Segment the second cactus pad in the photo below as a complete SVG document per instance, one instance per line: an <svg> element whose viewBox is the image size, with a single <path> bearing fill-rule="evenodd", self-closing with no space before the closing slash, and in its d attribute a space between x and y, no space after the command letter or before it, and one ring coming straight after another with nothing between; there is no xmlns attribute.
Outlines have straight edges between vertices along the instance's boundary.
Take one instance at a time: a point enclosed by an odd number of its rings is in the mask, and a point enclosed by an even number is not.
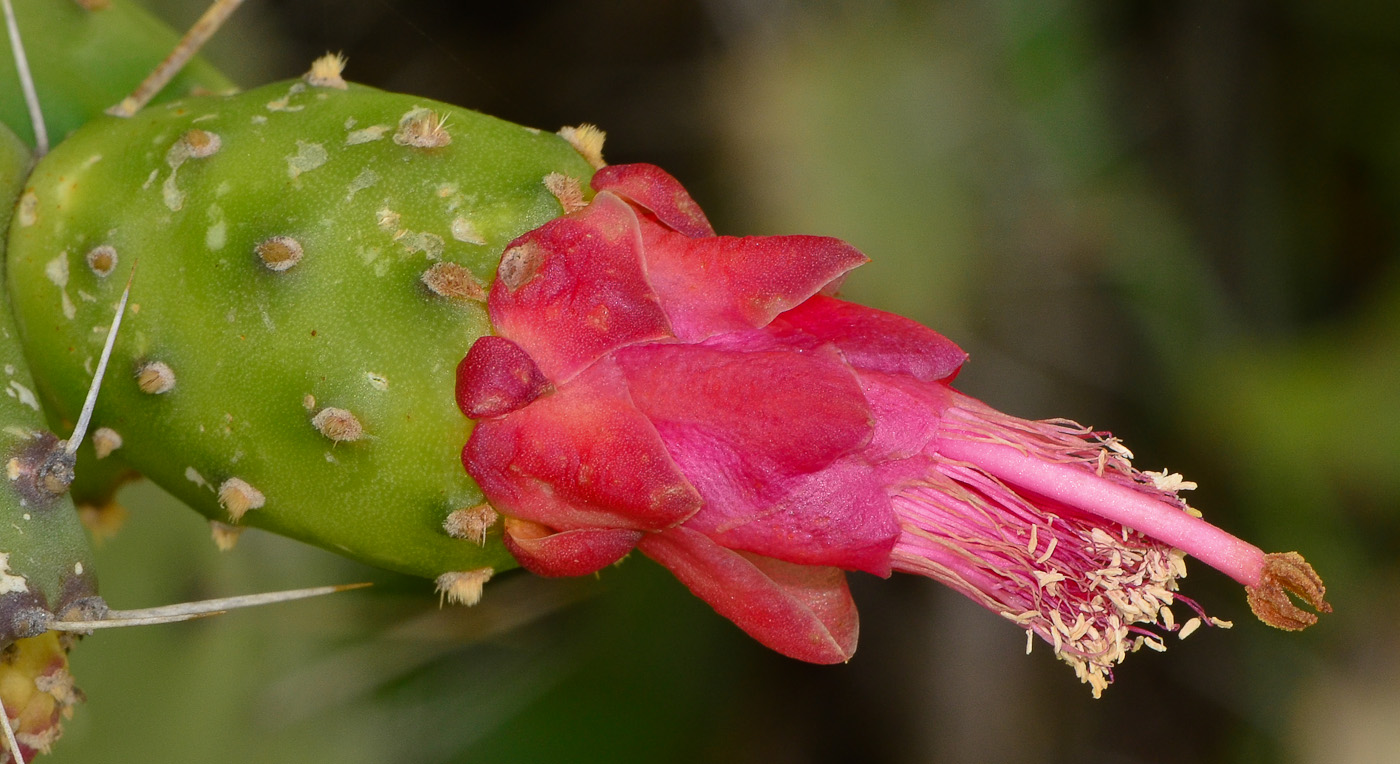
<svg viewBox="0 0 1400 764"><path fill-rule="evenodd" d="M471 426L453 403L454 369L476 338L490 331L483 300L503 247L515 237L561 214L571 194L586 187L593 168L565 139L444 104L342 83L335 76L275 84L234 96L191 98L148 109L131 119L103 118L79 130L40 163L21 199L10 236L9 286L41 395L62 425L77 414L114 308L133 264L139 262L127 312L93 423L109 440L107 450L210 518L227 541L245 524L292 536L379 566L429 577L512 567L478 489L462 472L458 455Z"/></svg>

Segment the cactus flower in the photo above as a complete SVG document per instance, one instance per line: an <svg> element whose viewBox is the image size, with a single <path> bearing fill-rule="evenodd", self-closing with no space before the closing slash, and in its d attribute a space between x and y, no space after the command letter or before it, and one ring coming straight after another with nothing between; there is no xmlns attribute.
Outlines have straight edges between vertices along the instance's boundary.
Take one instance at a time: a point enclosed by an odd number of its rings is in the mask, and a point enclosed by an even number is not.
<svg viewBox="0 0 1400 764"><path fill-rule="evenodd" d="M457 398L465 415L478 420L462 459L504 521L506 545L523 567L546 576L584 575L615 562L636 548L673 572L689 589L760 642L786 655L820 664L846 661L855 651L859 623L844 572L916 573L942 582L1046 641L1099 696L1125 655L1142 646L1164 650L1163 631L1185 636L1202 624L1227 625L1176 593L1188 553L1241 582L1258 617L1284 629L1304 628L1317 618L1293 604L1287 591L1326 612L1322 581L1296 553L1272 555L1207 523L1178 494L1194 485L1173 474L1137 471L1116 439L1063 420L1027 421L1003 414L956 390L951 384L966 356L953 342L913 321L830 297L845 274L867 258L836 239L809 236L719 237L677 180L649 164L599 169L591 204L519 237L507 247L487 303L496 335L479 339L458 368ZM1179 624L1169 607L1179 600L1195 613Z"/></svg>

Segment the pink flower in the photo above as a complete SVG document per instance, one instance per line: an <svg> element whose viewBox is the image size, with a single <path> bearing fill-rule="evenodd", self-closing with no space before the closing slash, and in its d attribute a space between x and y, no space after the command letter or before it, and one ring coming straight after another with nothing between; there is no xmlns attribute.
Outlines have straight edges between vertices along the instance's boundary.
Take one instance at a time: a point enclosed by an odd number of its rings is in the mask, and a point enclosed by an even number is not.
<svg viewBox="0 0 1400 764"><path fill-rule="evenodd" d="M794 658L823 663L847 661L855 650L859 623L844 571L916 573L941 581L1045 640L1099 694L1126 653L1142 645L1163 649L1157 631L1189 632L1210 618L1175 592L1189 553L1245 584L1256 613L1275 626L1300 629L1316 619L1290 602L1286 589L1325 612L1322 583L1297 554L1271 555L1204 522L1177 494L1194 486L1171 474L1138 472L1117 440L1066 421L1030 422L999 413L950 386L966 356L952 341L912 321L830 297L845 273L867 259L844 242L819 236L719 237L678 181L652 165L607 166L594 175L592 203L520 237L506 249L488 301L496 335L479 339L458 369L458 404L478 423L463 453L464 465L505 520L505 544L525 568L546 576L587 575L619 560L635 548L671 570L693 592L765 645ZM1198 615L1178 625L1168 606L1182 599Z"/></svg>

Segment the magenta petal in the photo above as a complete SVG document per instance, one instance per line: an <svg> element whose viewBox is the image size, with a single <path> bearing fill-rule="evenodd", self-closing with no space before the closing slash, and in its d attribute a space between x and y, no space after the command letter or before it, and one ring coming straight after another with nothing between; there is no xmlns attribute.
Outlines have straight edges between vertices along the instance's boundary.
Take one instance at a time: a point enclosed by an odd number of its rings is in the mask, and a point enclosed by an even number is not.
<svg viewBox="0 0 1400 764"><path fill-rule="evenodd" d="M642 220L647 277L658 296L677 337L686 341L699 341L719 333L763 327L781 313L795 307L850 270L868 261L859 251L838 239L812 236L734 237L690 238Z"/></svg>
<svg viewBox="0 0 1400 764"><path fill-rule="evenodd" d="M643 535L641 531L609 528L583 529L555 532L536 523L508 518L505 523L504 542L507 549L525 569L544 577L571 577L591 574L622 559L634 548Z"/></svg>
<svg viewBox="0 0 1400 764"><path fill-rule="evenodd" d="M828 297L817 296L784 313L774 324L795 327L819 339L834 343L852 365L859 369L908 374L924 382L952 380L968 355L954 343L933 330L907 318Z"/></svg>
<svg viewBox="0 0 1400 764"><path fill-rule="evenodd" d="M497 333L518 343L552 382L561 383L609 351L634 342L670 338L669 325L642 271L641 240L635 214L627 204L611 194L601 193L581 211L554 220L516 239L505 251L489 296L490 317Z"/></svg>
<svg viewBox="0 0 1400 764"><path fill-rule="evenodd" d="M502 417L478 422L463 452L463 464L494 505L505 514L564 530L601 527L654 530L673 526L694 514L702 499L669 455L653 425L632 405L620 374L610 362L602 361L556 392Z"/></svg>
<svg viewBox="0 0 1400 764"><path fill-rule="evenodd" d="M689 237L705 237L714 235L714 231L700 207L678 181L668 173L655 165L639 163L607 166L594 173L591 184L596 191L609 191L649 211L664 224Z"/></svg>
<svg viewBox="0 0 1400 764"><path fill-rule="evenodd" d="M516 344L505 338L488 335L477 340L457 368L456 383L456 398L460 408L466 416L475 419L502 415L528 404L548 389L549 382L527 354Z"/></svg>
<svg viewBox="0 0 1400 764"><path fill-rule="evenodd" d="M813 663L829 664L847 661L855 652L859 629L858 615L843 573L837 568L802 566L732 551L685 527L678 527L659 534L646 534L637 548L670 570L687 588L762 644L785 655Z"/></svg>
<svg viewBox="0 0 1400 764"><path fill-rule="evenodd" d="M726 545L793 562L866 570L881 575L889 574L889 552L899 532L887 495L858 456L873 432L871 414L854 375L830 346L800 352L778 349L738 351L730 348L668 344L629 347L615 354L637 407L653 422L674 459L706 502L688 526L710 534Z"/></svg>

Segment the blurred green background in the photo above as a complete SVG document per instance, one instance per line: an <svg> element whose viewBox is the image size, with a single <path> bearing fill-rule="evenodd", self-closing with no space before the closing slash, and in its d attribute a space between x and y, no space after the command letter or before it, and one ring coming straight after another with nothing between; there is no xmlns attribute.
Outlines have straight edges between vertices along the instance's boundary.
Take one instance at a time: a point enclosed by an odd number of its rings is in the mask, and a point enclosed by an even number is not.
<svg viewBox="0 0 1400 764"><path fill-rule="evenodd" d="M973 354L959 387L1026 418L1068 416L1122 436L1145 469L1172 468L1201 483L1192 501L1212 520L1270 550L1302 550L1327 581L1337 613L1309 632L1286 635L1252 620L1238 586L1197 564L1188 593L1235 626L1130 659L1099 702L1043 647L1026 657L1022 632L926 580L854 578L863 620L862 648L848 666L811 668L765 652L640 556L597 580L544 581L517 574L492 582L478 608L440 610L428 584L387 575L251 530L231 554L215 552L202 520L142 485L124 493L130 524L99 551L104 594L116 607L371 578L375 589L188 624L94 635L73 652L74 671L88 696L50 762L1079 762L1400 762L1400 640L1395 629L1400 537L1400 6L1387 3L1276 1L1108 2L977 0L802 3L795 0L476 3L459 0L251 0L213 45L210 57L247 85L298 74L325 49L345 52L355 80L439 98L543 128L594 121L608 131L607 159L661 163L687 184L722 232L828 234L848 239L875 259L849 280L846 296L915 317L945 332ZM149 3L179 27L203 9L197 0Z"/></svg>

